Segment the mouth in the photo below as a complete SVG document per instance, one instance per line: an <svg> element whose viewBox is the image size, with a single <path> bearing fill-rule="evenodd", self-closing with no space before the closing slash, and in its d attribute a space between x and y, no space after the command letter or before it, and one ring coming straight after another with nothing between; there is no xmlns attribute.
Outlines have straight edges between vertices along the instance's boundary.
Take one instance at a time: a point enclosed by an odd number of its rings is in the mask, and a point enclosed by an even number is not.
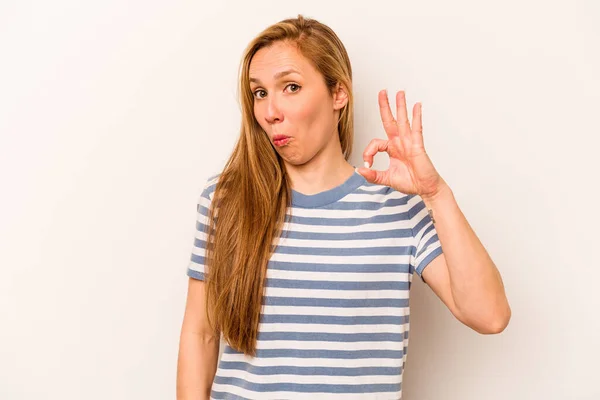
<svg viewBox="0 0 600 400"><path fill-rule="evenodd" d="M273 136L272 140L275 146L281 147L287 144L291 138L289 136L283 135L278 135L280 134Z"/></svg>

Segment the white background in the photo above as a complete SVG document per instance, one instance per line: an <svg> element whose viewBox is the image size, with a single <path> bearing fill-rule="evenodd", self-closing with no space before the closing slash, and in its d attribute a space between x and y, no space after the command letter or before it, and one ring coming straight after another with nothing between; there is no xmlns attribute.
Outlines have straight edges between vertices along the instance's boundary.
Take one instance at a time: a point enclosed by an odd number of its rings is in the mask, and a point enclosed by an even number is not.
<svg viewBox="0 0 600 400"><path fill-rule="evenodd" d="M412 294L411 339L403 387L405 400L599 399L600 301L598 150L600 91L600 6L594 1L325 1L141 1L2 1L0 16L0 399L174 399L178 342L188 279L185 274L194 238L196 201L207 178L221 169L238 135L240 110L236 97L237 70L244 47L263 27L300 13L332 26L347 47L354 70L356 125L354 165L362 164L361 151L371 138L384 136L377 105L377 91L406 89L409 105L423 101L425 147L503 275L513 314L509 327L500 335L481 336L456 320L428 287L416 279ZM374 167L385 168L387 159L380 155Z"/></svg>

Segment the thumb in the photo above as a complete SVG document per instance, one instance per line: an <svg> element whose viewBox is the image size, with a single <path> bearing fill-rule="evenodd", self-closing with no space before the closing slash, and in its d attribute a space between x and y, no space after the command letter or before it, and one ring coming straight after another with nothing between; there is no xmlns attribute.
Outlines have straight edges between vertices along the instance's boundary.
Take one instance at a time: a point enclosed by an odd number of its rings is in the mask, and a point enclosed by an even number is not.
<svg viewBox="0 0 600 400"><path fill-rule="evenodd" d="M378 184L387 185L386 180L386 176L385 171L374 170L368 168L360 167L355 170L364 177L368 182Z"/></svg>

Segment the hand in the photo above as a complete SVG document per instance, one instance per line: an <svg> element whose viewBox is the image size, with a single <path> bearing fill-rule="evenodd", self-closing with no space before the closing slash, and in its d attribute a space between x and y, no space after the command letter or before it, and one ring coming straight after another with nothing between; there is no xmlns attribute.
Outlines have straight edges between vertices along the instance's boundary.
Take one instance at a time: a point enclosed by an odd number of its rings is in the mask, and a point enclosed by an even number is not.
<svg viewBox="0 0 600 400"><path fill-rule="evenodd" d="M368 145L363 153L363 158L367 167L356 169L368 182L389 186L405 194L417 194L423 197L434 197L446 184L434 167L424 148L424 144L422 132L422 110L420 102L413 107L412 129L408 120L405 95L404 91L397 92L396 99L398 121L395 120L391 111L386 90L381 90L378 97L381 116L384 128L388 139L373 139ZM388 153L390 160L389 168L385 171L372 170L368 168L372 165L374 155L384 151Z"/></svg>

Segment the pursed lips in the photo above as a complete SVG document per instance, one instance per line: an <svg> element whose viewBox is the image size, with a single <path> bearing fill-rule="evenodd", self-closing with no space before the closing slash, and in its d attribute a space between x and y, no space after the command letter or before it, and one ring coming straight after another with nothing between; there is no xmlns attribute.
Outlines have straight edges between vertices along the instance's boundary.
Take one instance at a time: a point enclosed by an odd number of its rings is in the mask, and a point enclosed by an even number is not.
<svg viewBox="0 0 600 400"><path fill-rule="evenodd" d="M291 138L290 137L285 135L278 134L273 136L272 140L275 146L282 146L288 143Z"/></svg>

